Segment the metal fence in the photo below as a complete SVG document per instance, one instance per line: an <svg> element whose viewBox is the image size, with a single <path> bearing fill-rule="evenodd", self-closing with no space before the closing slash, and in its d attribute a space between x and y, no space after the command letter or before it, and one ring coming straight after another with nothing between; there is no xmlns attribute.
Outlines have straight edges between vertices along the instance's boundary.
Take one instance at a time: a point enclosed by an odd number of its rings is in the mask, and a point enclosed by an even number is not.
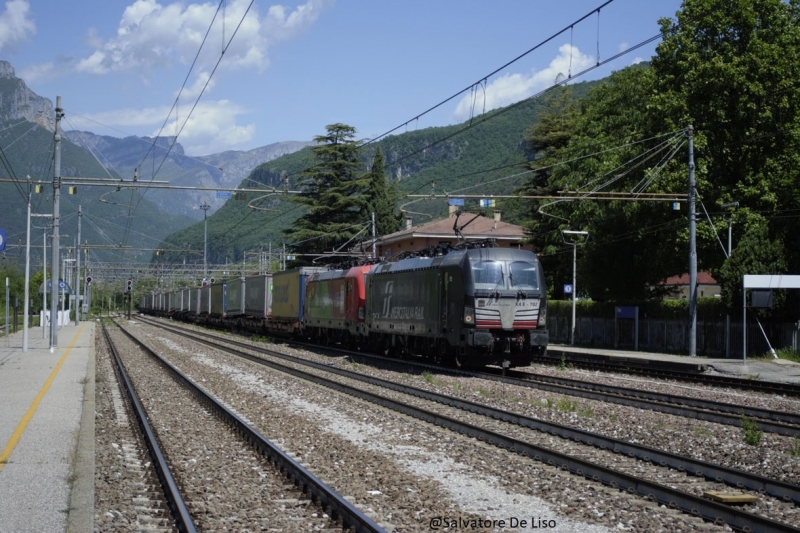
<svg viewBox="0 0 800 533"><path fill-rule="evenodd" d="M616 348L633 350L635 345L634 320L630 319L596 318L584 317L576 319L575 345L602 348ZM638 345L640 351L687 354L689 343L689 322L684 320L640 319ZM725 343L726 331L725 321L697 320L696 354L712 357L725 357L726 349ZM798 348L798 323L762 323L769 342L774 349L787 348ZM756 356L769 352L769 346L757 323L753 322L747 324L747 356ZM568 344L570 340L570 317L550 316L548 322L549 337L551 342ZM742 323L732 321L730 325L730 358L741 358L743 353Z"/></svg>

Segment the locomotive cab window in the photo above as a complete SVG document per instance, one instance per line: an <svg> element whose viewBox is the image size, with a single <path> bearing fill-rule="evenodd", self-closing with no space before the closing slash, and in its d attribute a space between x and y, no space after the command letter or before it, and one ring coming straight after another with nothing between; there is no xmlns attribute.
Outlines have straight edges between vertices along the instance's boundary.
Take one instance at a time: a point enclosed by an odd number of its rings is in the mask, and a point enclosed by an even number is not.
<svg viewBox="0 0 800 533"><path fill-rule="evenodd" d="M503 286L503 276L502 263L497 261L481 261L472 264L472 275L475 288L482 289L493 289Z"/></svg>
<svg viewBox="0 0 800 533"><path fill-rule="evenodd" d="M509 264L509 285L514 288L538 290L539 286L537 267L534 263L519 261L514 261Z"/></svg>

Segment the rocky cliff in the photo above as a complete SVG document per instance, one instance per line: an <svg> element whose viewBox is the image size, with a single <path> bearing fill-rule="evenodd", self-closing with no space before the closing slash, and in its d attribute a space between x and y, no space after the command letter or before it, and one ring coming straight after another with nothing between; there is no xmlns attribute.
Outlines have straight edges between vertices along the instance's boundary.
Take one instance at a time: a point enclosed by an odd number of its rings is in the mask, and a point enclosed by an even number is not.
<svg viewBox="0 0 800 533"><path fill-rule="evenodd" d="M0 60L0 108L3 112L6 120L12 123L22 119L38 124L52 132L55 128L55 115L54 106L51 100L39 96L32 92L22 80L16 77L14 69L10 63Z"/></svg>

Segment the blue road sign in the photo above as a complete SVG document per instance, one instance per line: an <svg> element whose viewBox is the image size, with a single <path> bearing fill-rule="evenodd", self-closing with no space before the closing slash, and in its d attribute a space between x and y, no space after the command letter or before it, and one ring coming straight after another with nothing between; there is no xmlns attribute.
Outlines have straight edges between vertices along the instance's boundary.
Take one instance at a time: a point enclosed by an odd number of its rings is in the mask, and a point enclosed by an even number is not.
<svg viewBox="0 0 800 533"><path fill-rule="evenodd" d="M217 192L216 193L216 197L220 199L229 199L233 196L231 192L225 192L219 191Z"/></svg>
<svg viewBox="0 0 800 533"><path fill-rule="evenodd" d="M463 206L464 204L464 199L451 198L449 201L449 205L458 206Z"/></svg>
<svg viewBox="0 0 800 533"><path fill-rule="evenodd" d="M6 235L5 230L0 230L0 251L6 250L5 249L6 239Z"/></svg>
<svg viewBox="0 0 800 533"><path fill-rule="evenodd" d="M563 290L564 294L572 294L573 292L573 285L571 284L564 284Z"/></svg>

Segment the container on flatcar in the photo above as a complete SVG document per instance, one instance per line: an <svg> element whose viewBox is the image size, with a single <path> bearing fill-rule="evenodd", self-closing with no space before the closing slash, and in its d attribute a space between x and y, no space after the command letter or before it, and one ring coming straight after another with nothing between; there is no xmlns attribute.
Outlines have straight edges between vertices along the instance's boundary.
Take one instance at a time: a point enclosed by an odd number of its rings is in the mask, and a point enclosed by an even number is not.
<svg viewBox="0 0 800 533"><path fill-rule="evenodd" d="M199 289L199 299L198 314L200 315L209 314L211 307L211 289L210 285L206 285Z"/></svg>
<svg viewBox="0 0 800 533"><path fill-rule="evenodd" d="M273 276L272 309L271 326L279 330L293 332L299 329L304 319L304 303L306 283L308 277L312 274L327 270L321 267L301 267L285 271L277 272Z"/></svg>
<svg viewBox="0 0 800 533"><path fill-rule="evenodd" d="M141 310L147 309L146 302L146 297L144 296L140 296L139 300L139 304L138 308Z"/></svg>
<svg viewBox="0 0 800 533"><path fill-rule="evenodd" d="M272 292L272 274L264 274L262 275L250 276L245 279L245 314L258 319L262 319L271 316Z"/></svg>
<svg viewBox="0 0 800 533"><path fill-rule="evenodd" d="M210 285L210 292L209 315L216 317L225 317L227 313L227 290L226 283L221 282Z"/></svg>
<svg viewBox="0 0 800 533"><path fill-rule="evenodd" d="M184 313L190 312L192 308L192 294L195 289L190 288L186 288L181 290L181 312Z"/></svg>
<svg viewBox="0 0 800 533"><path fill-rule="evenodd" d="M180 311L182 306L182 292L178 290L170 293L169 308L170 313L176 313Z"/></svg>
<svg viewBox="0 0 800 533"><path fill-rule="evenodd" d="M237 278L226 282L227 299L226 308L226 316L237 316L245 314L245 283L244 279Z"/></svg>

